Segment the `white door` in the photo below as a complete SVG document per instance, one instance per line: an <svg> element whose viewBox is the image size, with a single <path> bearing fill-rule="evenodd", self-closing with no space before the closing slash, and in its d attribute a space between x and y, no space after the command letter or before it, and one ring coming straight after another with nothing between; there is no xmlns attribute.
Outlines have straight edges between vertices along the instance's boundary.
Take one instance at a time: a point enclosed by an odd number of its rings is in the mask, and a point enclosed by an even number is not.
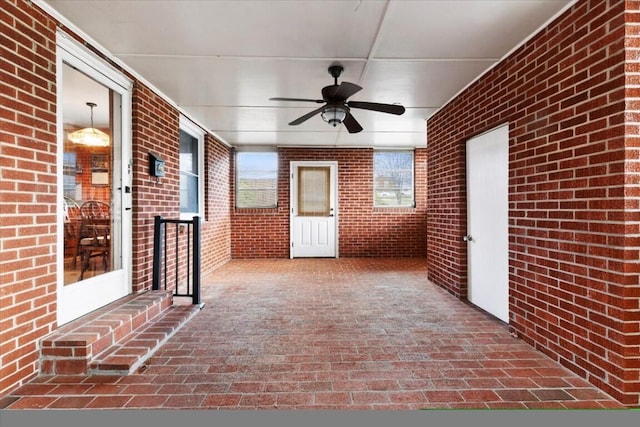
<svg viewBox="0 0 640 427"><path fill-rule="evenodd" d="M337 224L336 181L337 162L319 162L291 162L291 222L290 226L291 244L290 257L337 257L337 248L336 230Z"/></svg>
<svg viewBox="0 0 640 427"><path fill-rule="evenodd" d="M508 251L508 124L468 140L466 145L467 165L467 181L468 219L466 240L468 245L468 297L469 301L507 323L509 319Z"/></svg>
<svg viewBox="0 0 640 427"><path fill-rule="evenodd" d="M88 52L74 41L59 33L57 62L58 86L58 149L57 153L58 175L58 232L57 319L59 326L131 293L131 147L130 143L131 111L131 81ZM92 128L89 138L75 137L74 131ZM95 129L104 133L104 139L97 138Z"/></svg>

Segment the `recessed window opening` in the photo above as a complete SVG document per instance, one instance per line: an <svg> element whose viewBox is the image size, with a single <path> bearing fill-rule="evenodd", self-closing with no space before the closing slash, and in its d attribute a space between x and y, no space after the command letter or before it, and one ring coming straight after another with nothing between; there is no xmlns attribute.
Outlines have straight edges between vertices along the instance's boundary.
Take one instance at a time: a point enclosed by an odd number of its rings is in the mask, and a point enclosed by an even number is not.
<svg viewBox="0 0 640 427"><path fill-rule="evenodd" d="M277 207L277 193L278 159L277 152L259 152L239 151L236 156L236 208L272 208Z"/></svg>
<svg viewBox="0 0 640 427"><path fill-rule="evenodd" d="M194 216L198 216L202 219L204 212L204 158L204 132L188 120L181 118L180 123L179 137L180 151L179 165L180 169L180 216L184 219L190 219Z"/></svg>
<svg viewBox="0 0 640 427"><path fill-rule="evenodd" d="M414 152L411 150L378 150L374 152L374 207L415 207L414 188Z"/></svg>

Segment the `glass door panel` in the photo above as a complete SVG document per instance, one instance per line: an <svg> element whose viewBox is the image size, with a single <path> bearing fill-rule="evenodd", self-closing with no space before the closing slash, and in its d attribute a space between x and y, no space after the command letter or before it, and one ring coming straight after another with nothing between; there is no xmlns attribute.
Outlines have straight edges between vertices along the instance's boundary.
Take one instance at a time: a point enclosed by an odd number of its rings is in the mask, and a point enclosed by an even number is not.
<svg viewBox="0 0 640 427"><path fill-rule="evenodd" d="M63 125L64 129L63 146L64 254L64 286L112 271L120 267L116 249L119 243L119 234L114 232L114 223L120 215L114 215L114 179L120 176L120 168L116 168L115 155L117 142L113 137L114 120L113 109L114 100L119 106L119 95L77 70L65 64L63 72L64 80Z"/></svg>

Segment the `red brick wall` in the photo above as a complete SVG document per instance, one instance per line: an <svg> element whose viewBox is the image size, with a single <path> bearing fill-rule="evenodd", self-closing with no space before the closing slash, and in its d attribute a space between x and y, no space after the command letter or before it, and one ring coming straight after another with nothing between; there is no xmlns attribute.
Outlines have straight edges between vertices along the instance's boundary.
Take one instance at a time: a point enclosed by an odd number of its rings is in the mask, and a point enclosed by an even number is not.
<svg viewBox="0 0 640 427"><path fill-rule="evenodd" d="M0 396L33 378L38 372L39 340L56 329L57 226L56 111L56 31L58 23L30 2L19 0L2 0L0 15L0 141L1 145L0 172ZM133 292L151 287L153 216L160 214L172 218L179 217L179 143L178 136L179 114L176 109L139 81L134 83L132 128L133 198ZM206 168L206 219L202 228L203 272L227 262L230 256L229 177L229 148L207 135L205 148ZM148 173L148 151L161 155L166 160L167 174L158 184Z"/></svg>
<svg viewBox="0 0 640 427"><path fill-rule="evenodd" d="M57 188L56 143L55 24L36 8L25 2L4 1L0 10L0 140L1 148L0 169L0 393L36 375L38 368L38 339L54 330L56 321L56 192Z"/></svg>
<svg viewBox="0 0 640 427"><path fill-rule="evenodd" d="M625 2L617 1L581 1L448 104L428 121L429 192L428 223L429 279L465 299L467 290L466 244L461 240L466 228L465 139L509 121L509 210L510 326L521 338L625 403L638 405L640 393L639 239L639 141L624 134L638 135L637 117L625 112L625 94L638 97L637 89L625 89L625 17L637 19L635 14L625 15ZM628 58L637 61L637 51L626 53ZM638 2L627 2L628 6L638 9ZM628 79L637 85L638 73ZM626 67L637 72L637 63Z"/></svg>
<svg viewBox="0 0 640 427"><path fill-rule="evenodd" d="M415 156L416 208L388 209L373 207L373 149L335 149L279 148L278 209L232 209L232 258L289 258L289 185L289 165L291 161L338 161L339 228L339 257L426 257L425 223L426 203L426 149L417 149ZM232 200L235 193L232 189Z"/></svg>
<svg viewBox="0 0 640 427"><path fill-rule="evenodd" d="M140 83L135 83L133 99L132 137L134 142L132 155L133 165L132 197L133 201L133 259L138 261L133 267L134 292L150 288L152 279L154 216L159 215L173 219L179 218L179 115L178 111L148 88ZM165 160L165 176L157 179L149 175L149 151Z"/></svg>
<svg viewBox="0 0 640 427"><path fill-rule="evenodd" d="M139 261L133 265L134 291L150 289L152 280L154 216L158 215L171 219L180 218L179 200L179 112L172 106L144 85L137 83L134 90L133 107L133 160L134 168L133 191L133 259ZM229 179L230 149L208 134L205 139L205 216L201 231L202 272L207 272L229 260L230 255ZM165 176L158 179L149 175L149 151L165 160Z"/></svg>
<svg viewBox="0 0 640 427"><path fill-rule="evenodd" d="M205 162L206 175L205 188L205 215L206 221L203 225L202 232L202 272L211 271L228 261L231 257L231 245L230 191L232 178L231 173L231 149L210 135L206 135Z"/></svg>

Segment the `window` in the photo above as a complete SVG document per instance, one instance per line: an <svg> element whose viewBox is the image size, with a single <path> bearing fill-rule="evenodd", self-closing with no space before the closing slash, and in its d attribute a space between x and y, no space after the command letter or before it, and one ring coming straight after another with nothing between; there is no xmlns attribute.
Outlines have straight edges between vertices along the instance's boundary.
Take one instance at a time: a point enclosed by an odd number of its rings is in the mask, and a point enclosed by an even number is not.
<svg viewBox="0 0 640 427"><path fill-rule="evenodd" d="M196 126L189 121L181 117L179 135L180 145L180 214L182 219L190 219L194 216L198 216L203 217L204 209L203 210L204 179L203 172L204 168L203 157L203 149L204 133Z"/></svg>
<svg viewBox="0 0 640 427"><path fill-rule="evenodd" d="M413 151L407 150L403 151L387 150L374 151L374 206L379 207L415 207L414 190L414 155Z"/></svg>
<svg viewBox="0 0 640 427"><path fill-rule="evenodd" d="M278 158L276 152L241 152L237 152L236 161L236 207L241 208L272 208L277 206L277 190Z"/></svg>
<svg viewBox="0 0 640 427"><path fill-rule="evenodd" d="M76 152L71 152L65 151L63 154L63 196L73 199L77 199L77 188L76 175L80 169L77 163L77 156Z"/></svg>

